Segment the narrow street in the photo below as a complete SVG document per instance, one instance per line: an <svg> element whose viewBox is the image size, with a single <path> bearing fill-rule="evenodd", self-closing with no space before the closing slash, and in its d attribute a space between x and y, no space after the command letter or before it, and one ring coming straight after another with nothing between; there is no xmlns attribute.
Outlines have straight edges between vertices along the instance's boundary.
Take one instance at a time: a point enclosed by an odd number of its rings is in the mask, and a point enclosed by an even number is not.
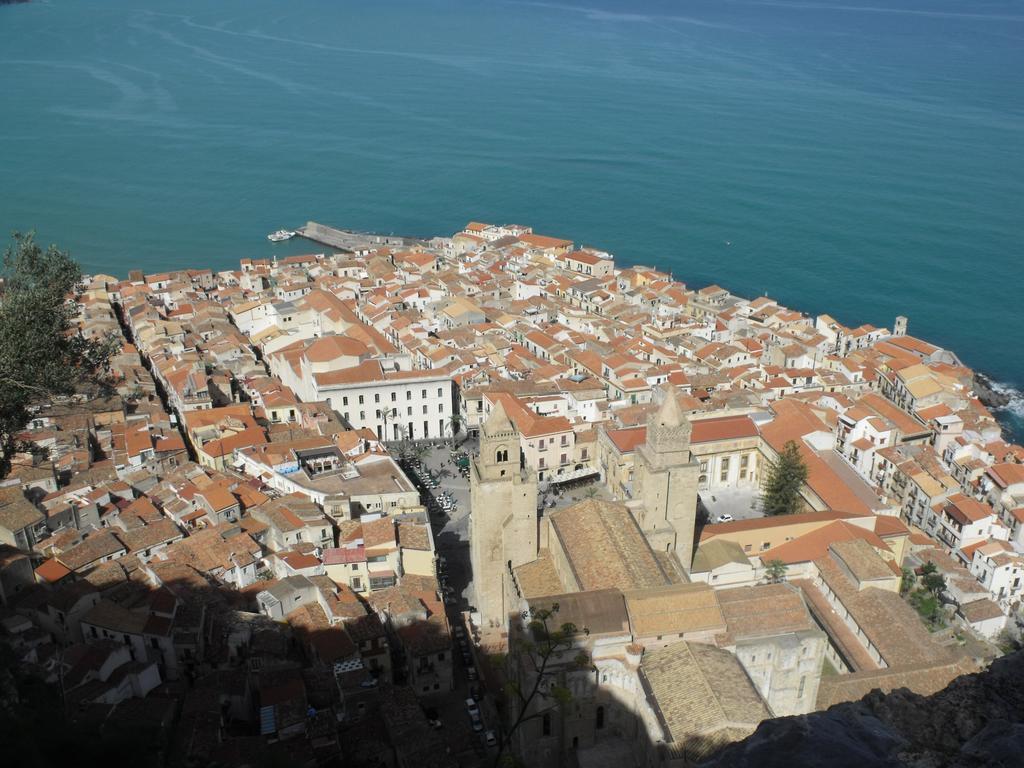
<svg viewBox="0 0 1024 768"><path fill-rule="evenodd" d="M419 489L427 505L438 558L438 575L453 636L453 691L423 701L428 717L439 719L443 725L441 732L453 755L465 766L489 766L497 749L486 747L485 734L498 726L493 701L489 692L485 690L470 644L468 629L463 622L463 615L474 606L469 542L470 502L469 480L460 472L449 445L431 448L422 454L418 468L413 463L406 467L407 475ZM483 724L482 730L474 732L466 701L474 698ZM475 444L466 441L459 451L473 453ZM441 500L446 493L451 500L446 509ZM432 477L437 487L429 487Z"/></svg>

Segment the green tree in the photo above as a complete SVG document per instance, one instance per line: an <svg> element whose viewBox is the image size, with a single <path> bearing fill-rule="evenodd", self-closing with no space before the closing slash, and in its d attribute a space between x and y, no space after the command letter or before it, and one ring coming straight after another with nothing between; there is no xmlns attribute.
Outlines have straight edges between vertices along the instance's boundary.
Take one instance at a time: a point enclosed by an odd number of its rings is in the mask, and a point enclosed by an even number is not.
<svg viewBox="0 0 1024 768"><path fill-rule="evenodd" d="M0 477L7 476L15 454L37 450L34 445L19 439L19 433L30 423L33 408L54 398L82 392L96 394L107 385L108 362L119 340L110 338L99 341L84 338L76 328L77 301L81 294L82 272L68 253L52 245L44 250L35 243L33 234L16 233L3 258L3 294L0 300L0 459Z"/></svg>
<svg viewBox="0 0 1024 768"><path fill-rule="evenodd" d="M779 583L785 580L785 577L788 570L788 565L781 560L777 559L769 560L765 565L765 576L769 583Z"/></svg>
<svg viewBox="0 0 1024 768"><path fill-rule="evenodd" d="M901 596L906 596L914 587L916 583L916 578L912 569L904 565L901 569L901 575L900 592Z"/></svg>
<svg viewBox="0 0 1024 768"><path fill-rule="evenodd" d="M458 413L454 413L449 417L447 425L451 433L451 445L454 450L456 442L461 426L461 417Z"/></svg>
<svg viewBox="0 0 1024 768"><path fill-rule="evenodd" d="M515 735L524 724L552 713L573 700L570 690L559 683L567 669L566 665L553 663L573 649L580 634L590 634L586 628L579 628L569 621L555 628L554 622L559 610L559 603L553 603L550 609L536 608L532 610L526 632L520 632L510 639L510 663L513 672L506 687L515 716L499 743L499 749L494 762L494 766L515 765L515 759L510 753ZM591 668L590 656L581 650L569 661L568 670Z"/></svg>
<svg viewBox="0 0 1024 768"><path fill-rule="evenodd" d="M763 487L762 502L765 515L775 515L792 514L800 511L803 503L800 494L801 488L807 478L808 471L795 441L788 441L775 460L769 464Z"/></svg>
<svg viewBox="0 0 1024 768"><path fill-rule="evenodd" d="M938 571L937 566L929 560L922 568L922 584L927 591L937 598L945 591L946 585L944 577Z"/></svg>
<svg viewBox="0 0 1024 768"><path fill-rule="evenodd" d="M920 580L923 588L914 590L909 596L909 601L932 628L943 625L941 612L942 604L941 597L946 587L945 580L935 564L929 560L920 568Z"/></svg>

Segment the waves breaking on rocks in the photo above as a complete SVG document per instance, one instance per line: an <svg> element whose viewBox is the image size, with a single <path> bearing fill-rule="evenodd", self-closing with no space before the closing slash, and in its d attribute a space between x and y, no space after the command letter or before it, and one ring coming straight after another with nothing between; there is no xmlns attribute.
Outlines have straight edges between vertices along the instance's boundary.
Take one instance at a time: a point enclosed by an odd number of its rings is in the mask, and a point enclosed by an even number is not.
<svg viewBox="0 0 1024 768"><path fill-rule="evenodd" d="M1000 382L990 381L989 386L991 390L1000 396L1001 403L992 408L994 414L1004 428L1010 433L1010 437L1016 442L1024 441L1024 392L1014 386Z"/></svg>

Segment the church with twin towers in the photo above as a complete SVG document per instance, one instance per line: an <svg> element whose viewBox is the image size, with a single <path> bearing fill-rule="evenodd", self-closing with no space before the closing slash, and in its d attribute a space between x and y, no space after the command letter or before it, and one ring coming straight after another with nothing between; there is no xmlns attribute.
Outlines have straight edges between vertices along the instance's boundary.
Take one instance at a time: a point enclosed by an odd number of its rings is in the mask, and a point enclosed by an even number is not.
<svg viewBox="0 0 1024 768"><path fill-rule="evenodd" d="M520 434L500 402L495 404L480 430L479 451L470 468L471 501L470 544L476 608L485 626L504 626L509 614L520 611L516 574L523 569L547 571L549 580L563 583L565 592L583 588L582 580L573 576L574 564L563 555L568 548L559 546L559 526L551 524L554 517L563 515L604 527L600 534L627 547L645 541L646 556L674 569L684 580L692 563L695 534L699 466L690 449L691 423L678 404L674 391L669 386L660 391L661 401L647 419L646 440L637 450L632 499L623 503L587 500L544 517L538 510L538 481L535 473L520 461Z"/></svg>

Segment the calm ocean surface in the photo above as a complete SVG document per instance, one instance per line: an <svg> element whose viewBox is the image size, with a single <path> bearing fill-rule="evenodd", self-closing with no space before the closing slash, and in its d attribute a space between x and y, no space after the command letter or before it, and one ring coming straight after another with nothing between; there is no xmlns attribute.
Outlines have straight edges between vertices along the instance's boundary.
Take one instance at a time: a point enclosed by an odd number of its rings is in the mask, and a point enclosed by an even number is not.
<svg viewBox="0 0 1024 768"><path fill-rule="evenodd" d="M889 324L896 313L910 316L910 332L954 349L969 364L1014 387L1024 386L1024 262L1024 0L839 0L835 2L617 1L574 3L293 0L92 0L54 0L0 8L0 230L36 228L41 239L67 246L89 271L159 270L187 266L230 267L243 257L312 250L308 243L268 244L266 232L312 219L347 227L412 234L451 233L470 219L529 223L542 232L604 247L626 262L655 264L696 286L716 281L742 295L768 294L806 312L828 311L847 324Z"/></svg>

